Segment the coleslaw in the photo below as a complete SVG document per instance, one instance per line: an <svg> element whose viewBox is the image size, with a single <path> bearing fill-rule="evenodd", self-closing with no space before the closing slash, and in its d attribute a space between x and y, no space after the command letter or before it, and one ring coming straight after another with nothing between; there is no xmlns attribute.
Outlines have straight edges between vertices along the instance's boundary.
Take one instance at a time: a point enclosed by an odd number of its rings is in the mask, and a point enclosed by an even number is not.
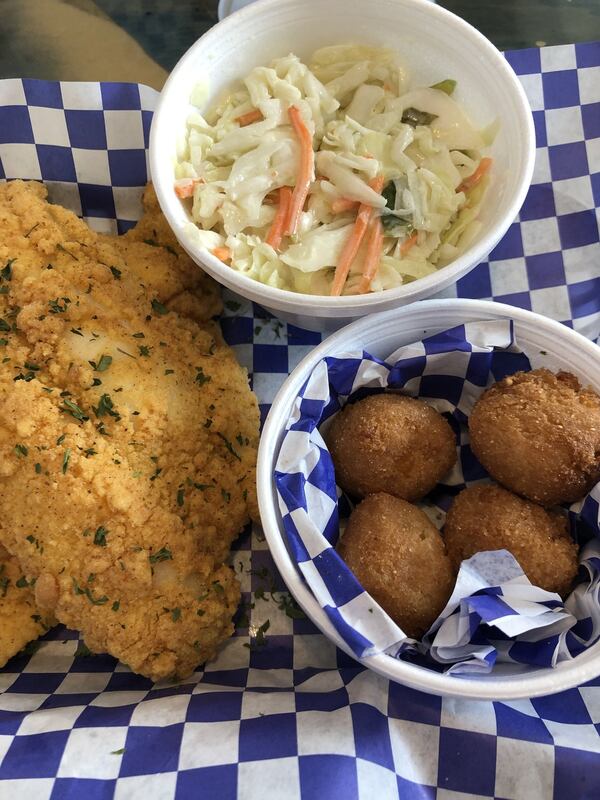
<svg viewBox="0 0 600 800"><path fill-rule="evenodd" d="M351 44L325 47L315 52L308 66L292 53L254 70L206 114L191 112L175 171L174 191L189 207L191 220L186 233L232 268L270 286L307 294L342 295L381 291L416 280L448 264L469 246L481 229L479 211L490 180L491 159L482 155L494 136L494 125L484 131L477 130L453 96L456 84L449 78L429 87L410 88L408 76L397 54L391 50ZM199 87L190 100L197 110L203 105L207 87Z"/></svg>

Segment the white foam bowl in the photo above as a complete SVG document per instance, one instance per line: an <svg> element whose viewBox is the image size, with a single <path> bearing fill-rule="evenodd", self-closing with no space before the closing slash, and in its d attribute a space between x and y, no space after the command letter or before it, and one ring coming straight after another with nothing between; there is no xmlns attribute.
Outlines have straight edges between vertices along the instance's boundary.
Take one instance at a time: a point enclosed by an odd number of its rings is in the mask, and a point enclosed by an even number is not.
<svg viewBox="0 0 600 800"><path fill-rule="evenodd" d="M178 239L194 261L226 287L261 305L284 320L312 330L331 330L367 314L404 305L432 295L455 282L485 258L508 229L522 205L531 180L535 154L535 137L531 111L519 80L497 49L480 33L457 16L425 0L260 0L222 20L204 35L182 57L165 84L153 120L150 139L151 172L161 208ZM207 109L224 90L255 67L291 51L306 59L320 46L351 41L390 47L399 51L412 76L413 85L427 85L449 76L459 81L456 96L476 124L484 126L498 117L502 126L489 152L494 159L494 184L483 205L481 215L484 224L480 235L460 257L440 271L401 287L367 295L335 298L302 294L269 287L231 269L197 244L185 231L190 215L173 191L175 154L184 134L186 119L192 108L189 102L191 90L200 81L207 81L209 92L206 103Z"/></svg>
<svg viewBox="0 0 600 800"><path fill-rule="evenodd" d="M553 370L565 369L577 375L582 382L600 392L600 348L584 337L563 325L540 315L506 305L487 301L453 300L428 300L413 306L396 309L357 321L330 336L298 365L285 382L274 400L262 433L258 456L257 481L259 505L263 528L274 560L289 589L305 612L326 636L349 655L354 655L341 639L305 583L289 553L277 499L274 471L286 424L299 391L318 362L323 358L353 349L363 349L380 358L385 358L399 347L460 324L479 320L514 319L516 339L525 352L539 355L544 350L543 364ZM390 679L432 694L490 700L504 700L545 695L572 688L600 674L600 642L571 660L562 662L555 668L527 669L518 665L498 665L492 674L469 678L439 674L432 670L384 655L362 659L361 663Z"/></svg>

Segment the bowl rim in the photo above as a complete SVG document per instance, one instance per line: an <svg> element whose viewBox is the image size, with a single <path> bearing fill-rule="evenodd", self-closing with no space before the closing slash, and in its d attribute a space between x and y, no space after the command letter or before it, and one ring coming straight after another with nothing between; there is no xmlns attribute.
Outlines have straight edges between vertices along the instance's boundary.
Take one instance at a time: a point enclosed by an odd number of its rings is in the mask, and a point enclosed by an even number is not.
<svg viewBox="0 0 600 800"><path fill-rule="evenodd" d="M404 306L364 317L346 326L327 338L304 358L286 379L273 401L263 428L259 445L257 464L257 491L261 522L273 559L288 588L305 613L320 630L341 649L360 663L387 678L415 689L437 695L484 700L512 700L552 694L577 686L600 674L600 654L577 664L578 658L560 663L554 668L538 669L530 675L484 676L480 679L440 674L382 654L359 659L343 641L304 582L289 554L284 541L285 536L275 498L273 470L278 448L277 441L288 417L292 402L309 374L323 357L346 347L349 339L356 341L365 330L394 319L401 325L403 315L415 314L415 306ZM485 317L530 322L554 335L557 340L569 341L600 361L600 348L581 334L560 323L531 311L492 301L453 299L423 300L418 307L424 311L443 313L449 309L481 312ZM600 648L600 642L591 648Z"/></svg>
<svg viewBox="0 0 600 800"><path fill-rule="evenodd" d="M532 111L525 92L515 72L499 50L480 32L460 17L428 0L396 0L398 6L419 8L445 21L449 26L471 38L490 61L494 63L499 81L505 81L515 101L523 144L524 167L517 190L505 213L480 240L448 265L428 275L401 286L370 294L335 297L300 293L269 286L232 269L183 234L181 219L182 204L172 191L172 179L165 186L161 178L165 165L158 141L162 127L168 123L168 101L171 89L188 70L200 49L210 49L213 42L243 25L246 19L298 4L298 0L257 0L221 20L196 41L182 56L170 74L161 92L153 117L149 141L150 170L161 209L178 239L194 261L199 262L213 278L233 290L268 307L291 313L301 313L300 308L310 309L311 313L321 317L331 311L340 315L366 314L375 311L383 303L406 303L417 294L421 296L433 294L435 290L454 282L483 261L508 230L520 210L530 186L535 163L536 141ZM313 5L322 10L322 0L303 0L302 6Z"/></svg>

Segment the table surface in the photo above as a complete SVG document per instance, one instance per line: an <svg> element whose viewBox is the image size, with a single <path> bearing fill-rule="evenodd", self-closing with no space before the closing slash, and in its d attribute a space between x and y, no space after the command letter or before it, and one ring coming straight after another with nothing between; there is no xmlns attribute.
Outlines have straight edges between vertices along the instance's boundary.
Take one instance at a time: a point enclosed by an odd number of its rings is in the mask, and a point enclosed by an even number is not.
<svg viewBox="0 0 600 800"><path fill-rule="evenodd" d="M0 77L26 77L56 80L110 80L139 82L160 89L167 75L181 55L196 39L217 21L217 0L50 0L0 0L2 23L0 27ZM440 3L476 26L501 49L509 49L596 40L600 39L600 0L444 0Z"/></svg>

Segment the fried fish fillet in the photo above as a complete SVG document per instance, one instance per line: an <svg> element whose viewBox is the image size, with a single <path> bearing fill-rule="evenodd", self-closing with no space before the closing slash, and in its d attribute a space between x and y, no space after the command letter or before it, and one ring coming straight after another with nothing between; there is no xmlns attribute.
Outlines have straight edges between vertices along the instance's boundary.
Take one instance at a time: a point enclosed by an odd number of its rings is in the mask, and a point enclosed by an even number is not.
<svg viewBox="0 0 600 800"><path fill-rule="evenodd" d="M34 594L20 568L17 559L11 556L0 544L0 669L27 644L36 639L53 625L52 617L41 614L35 603Z"/></svg>
<svg viewBox="0 0 600 800"><path fill-rule="evenodd" d="M72 213L46 203L43 185L15 181L0 187L0 357L4 357L0 375L0 540L17 559L29 581L34 577L36 599L42 611L81 631L90 650L111 653L151 679L187 675L233 631L231 619L239 599L239 587L230 569L223 564L232 542L256 510L255 470L259 417L256 399L249 389L247 375L221 337L218 325L206 319L219 308L214 286L171 240L162 247L164 231L153 209L155 239L138 242L136 232L119 238L97 235ZM139 227L144 239L148 220Z"/></svg>

